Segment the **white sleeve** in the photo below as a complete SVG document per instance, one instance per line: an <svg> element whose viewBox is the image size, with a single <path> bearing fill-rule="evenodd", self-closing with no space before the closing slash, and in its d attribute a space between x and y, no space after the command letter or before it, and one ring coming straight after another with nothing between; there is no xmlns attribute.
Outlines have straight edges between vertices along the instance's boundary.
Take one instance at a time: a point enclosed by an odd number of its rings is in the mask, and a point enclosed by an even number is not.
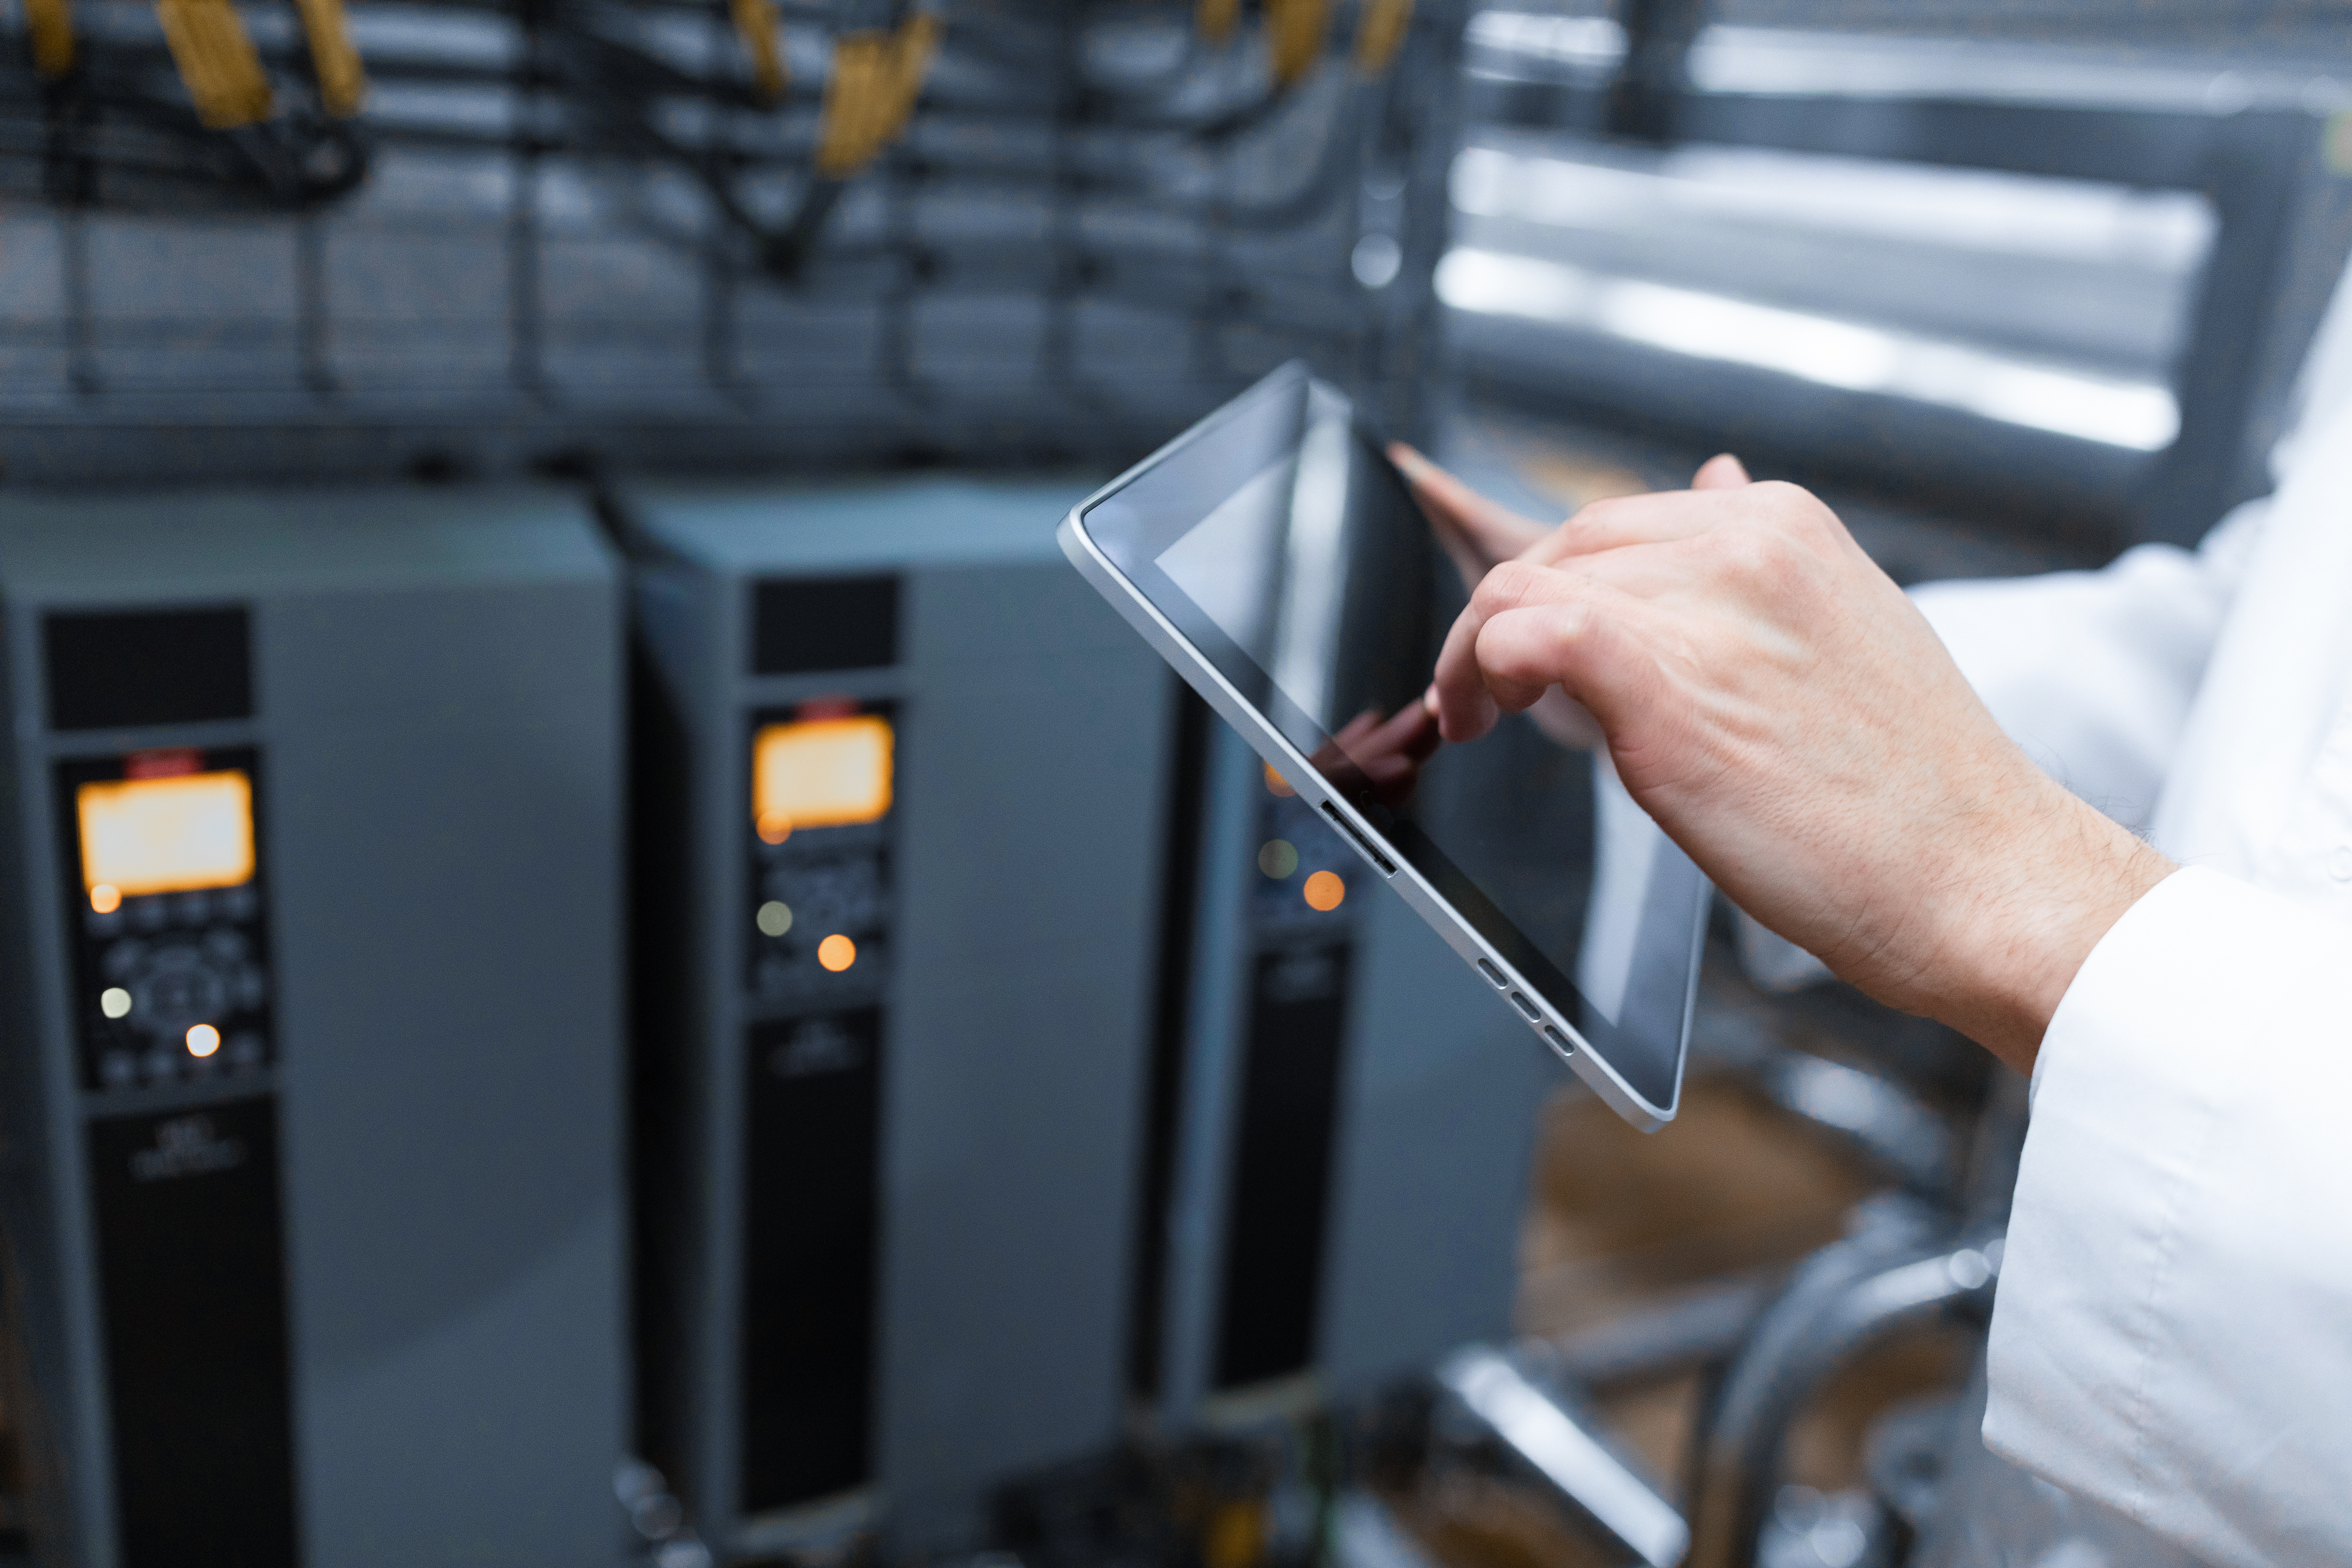
<svg viewBox="0 0 2352 1568"><path fill-rule="evenodd" d="M2352 1561L2352 924L2207 869L2179 870L2130 909L2091 953L2054 1015L2035 1068L2032 1110L1991 1327L1987 1446L2063 1488L2120 1510L2221 1568Z"/></svg>

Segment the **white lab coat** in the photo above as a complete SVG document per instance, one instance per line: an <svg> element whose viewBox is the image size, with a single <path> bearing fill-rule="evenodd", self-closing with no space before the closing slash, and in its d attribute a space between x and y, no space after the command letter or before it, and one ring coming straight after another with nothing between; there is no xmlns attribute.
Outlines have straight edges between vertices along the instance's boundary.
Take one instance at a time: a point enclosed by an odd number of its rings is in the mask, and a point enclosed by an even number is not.
<svg viewBox="0 0 2352 1568"><path fill-rule="evenodd" d="M2092 952L2055 1014L2035 1066L2032 1109L1992 1321L1986 1444L2054 1483L2121 1511L2218 1566L2352 1563L2352 310L2343 289L2304 374L2305 415L2277 457L2278 491L2237 511L2196 552L2143 546L2102 572L1921 588L1914 595L2003 726L2053 774L2149 838L2183 866L2126 914Z"/></svg>

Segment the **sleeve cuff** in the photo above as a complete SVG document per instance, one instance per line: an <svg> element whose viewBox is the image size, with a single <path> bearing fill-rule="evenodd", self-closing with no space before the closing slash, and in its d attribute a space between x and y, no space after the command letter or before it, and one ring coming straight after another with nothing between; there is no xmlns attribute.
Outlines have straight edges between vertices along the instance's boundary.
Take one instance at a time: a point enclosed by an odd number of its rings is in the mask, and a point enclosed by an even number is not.
<svg viewBox="0 0 2352 1568"><path fill-rule="evenodd" d="M2352 1435L2328 1428L2352 1403L2352 1184L2336 1153L2352 1089L2344 991L2352 973L2352 927L2212 871L2179 870L2129 909L2090 954L2055 1014L2035 1065L2032 1116L2015 1196L1991 1335L1987 1444L2058 1484L2125 1512L2217 1564L2352 1560L2352 1527L2328 1478L2352 1473Z"/></svg>

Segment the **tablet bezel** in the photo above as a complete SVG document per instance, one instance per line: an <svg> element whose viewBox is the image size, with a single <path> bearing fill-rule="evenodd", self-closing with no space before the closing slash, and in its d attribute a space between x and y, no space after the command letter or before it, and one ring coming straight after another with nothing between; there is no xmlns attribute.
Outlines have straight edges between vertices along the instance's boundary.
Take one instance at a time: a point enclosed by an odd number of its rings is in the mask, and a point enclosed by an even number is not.
<svg viewBox="0 0 2352 1568"><path fill-rule="evenodd" d="M1313 378L1303 364L1285 365L1082 501L1064 519L1056 537L1074 565L1298 795L1337 826L1369 864L1496 990L1496 995L1621 1116L1643 1131L1654 1131L1675 1117L1685 1076L1709 898L1696 898L1669 1098L1660 1104L1635 1089L1609 1059L1604 1048L1570 1016L1579 997L1570 980L1464 874L1443 875L1452 863L1423 833L1412 851L1403 847L1310 758L1330 737L1267 680L1264 702L1241 690L1219 666L1218 652L1253 670L1256 667L1163 572L1152 586L1182 618L1183 625L1118 563L1089 528L1088 517L1135 481L1270 399L1295 394ZM1417 862L1434 858L1437 877Z"/></svg>

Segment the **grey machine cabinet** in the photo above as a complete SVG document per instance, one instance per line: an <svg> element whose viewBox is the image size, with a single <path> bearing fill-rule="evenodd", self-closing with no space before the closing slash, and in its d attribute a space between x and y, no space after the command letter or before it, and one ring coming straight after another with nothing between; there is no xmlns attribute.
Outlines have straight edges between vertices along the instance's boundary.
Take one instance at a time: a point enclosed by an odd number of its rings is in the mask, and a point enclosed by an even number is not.
<svg viewBox="0 0 2352 1568"><path fill-rule="evenodd" d="M1173 678L1060 558L1053 530L1083 485L940 479L793 488L635 488L623 498L642 654L637 696L642 1016L638 1045L641 1430L646 1447L721 1552L759 1551L877 1523L891 1551L946 1550L978 1540L999 1482L1108 1445L1121 1429L1133 1216L1154 1002ZM798 805L760 784L770 751L830 733L852 737L852 804Z"/></svg>
<svg viewBox="0 0 2352 1568"><path fill-rule="evenodd" d="M411 489L9 500L0 505L7 741L0 768L0 1053L8 1399L35 1485L32 1528L41 1561L94 1568L618 1563L625 1529L608 1489L625 1421L621 975L623 605L615 564L580 508L553 492Z"/></svg>
<svg viewBox="0 0 2352 1568"><path fill-rule="evenodd" d="M1137 1390L1167 1432L1235 1426L1361 1395L1426 1371L1453 1348L1508 1335L1538 1104L1568 1075L1353 847L1271 776L1242 740L1202 710L1192 901L1185 1003L1155 1097L1160 1203L1147 1220L1134 1367ZM1530 870L1570 908L1582 897L1574 854L1549 841L1581 828L1577 784L1588 765L1536 743L1513 781L1449 778L1453 809L1515 811L1527 817ZM1340 901L1319 909L1305 897L1318 872L1339 878ZM1567 779L1566 790L1528 790L1528 780Z"/></svg>

